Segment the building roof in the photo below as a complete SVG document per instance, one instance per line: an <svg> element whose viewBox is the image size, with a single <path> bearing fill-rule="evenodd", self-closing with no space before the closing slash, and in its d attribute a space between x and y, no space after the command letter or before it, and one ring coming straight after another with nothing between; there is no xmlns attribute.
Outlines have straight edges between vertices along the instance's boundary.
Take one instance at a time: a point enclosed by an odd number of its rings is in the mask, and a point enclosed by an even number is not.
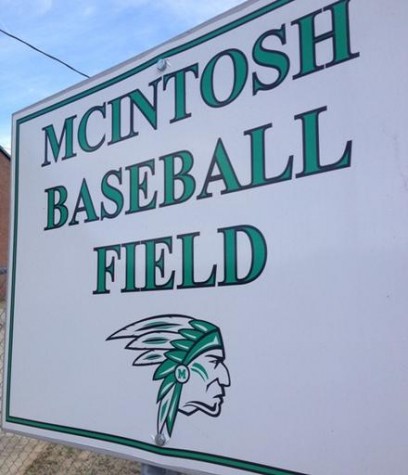
<svg viewBox="0 0 408 475"><path fill-rule="evenodd" d="M9 161L11 158L10 154L0 145L0 153L4 155Z"/></svg>

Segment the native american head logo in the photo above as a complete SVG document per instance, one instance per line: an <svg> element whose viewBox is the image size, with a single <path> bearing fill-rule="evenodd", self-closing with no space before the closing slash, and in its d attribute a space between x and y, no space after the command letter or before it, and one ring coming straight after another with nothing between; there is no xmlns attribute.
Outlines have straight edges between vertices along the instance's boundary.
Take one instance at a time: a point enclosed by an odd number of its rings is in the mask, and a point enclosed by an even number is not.
<svg viewBox="0 0 408 475"><path fill-rule="evenodd" d="M133 366L157 366L153 375L153 381L161 381L157 399L158 408L157 423L157 434L171 437L177 416L179 412L189 416L199 411L215 418L220 415L225 393L225 387L231 386L229 372L225 364L225 351L220 329L212 323L181 315L160 315L134 322L110 335L107 340L125 339L129 341L124 348L138 352L137 358L133 361Z"/></svg>

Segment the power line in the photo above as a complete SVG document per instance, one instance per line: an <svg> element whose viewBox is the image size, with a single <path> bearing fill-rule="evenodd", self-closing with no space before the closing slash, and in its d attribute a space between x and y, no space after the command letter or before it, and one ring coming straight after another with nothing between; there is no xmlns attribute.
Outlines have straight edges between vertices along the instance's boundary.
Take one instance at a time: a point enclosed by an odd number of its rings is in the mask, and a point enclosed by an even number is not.
<svg viewBox="0 0 408 475"><path fill-rule="evenodd" d="M0 32L24 44L34 50L44 55L49 58L62 64L73 71L87 78L91 77L81 72L60 59L45 52L29 43L18 37L0 28Z"/></svg>

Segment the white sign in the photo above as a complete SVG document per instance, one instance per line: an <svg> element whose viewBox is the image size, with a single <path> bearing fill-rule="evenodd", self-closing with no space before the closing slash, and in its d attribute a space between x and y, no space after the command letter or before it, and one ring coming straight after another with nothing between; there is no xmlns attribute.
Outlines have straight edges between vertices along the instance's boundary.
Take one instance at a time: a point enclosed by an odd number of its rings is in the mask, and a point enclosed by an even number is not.
<svg viewBox="0 0 408 475"><path fill-rule="evenodd" d="M408 248L407 31L408 2L373 0L262 0L249 3L129 62L14 115L14 214L9 293L8 341L3 419L5 429L188 471L219 474L402 474L408 463L408 350Z"/></svg>

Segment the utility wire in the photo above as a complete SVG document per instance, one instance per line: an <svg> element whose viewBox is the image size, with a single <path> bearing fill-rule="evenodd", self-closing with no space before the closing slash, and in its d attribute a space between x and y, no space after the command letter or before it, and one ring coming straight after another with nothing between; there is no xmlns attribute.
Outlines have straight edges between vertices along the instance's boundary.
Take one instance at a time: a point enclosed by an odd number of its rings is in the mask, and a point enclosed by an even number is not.
<svg viewBox="0 0 408 475"><path fill-rule="evenodd" d="M29 43L14 35L0 28L0 32L24 44L34 50L44 55L49 58L62 64L73 71L83 76L84 77L89 78L89 76L81 72L60 59L45 52Z"/></svg>

